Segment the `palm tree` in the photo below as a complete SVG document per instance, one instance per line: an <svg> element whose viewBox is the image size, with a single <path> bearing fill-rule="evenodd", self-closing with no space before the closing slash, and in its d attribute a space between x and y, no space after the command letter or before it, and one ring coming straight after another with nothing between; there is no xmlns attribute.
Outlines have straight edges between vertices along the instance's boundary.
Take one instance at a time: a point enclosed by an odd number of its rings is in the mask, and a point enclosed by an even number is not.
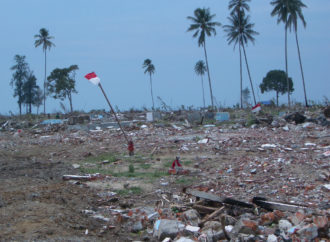
<svg viewBox="0 0 330 242"><path fill-rule="evenodd" d="M249 11L250 9L248 2L250 2L250 0L230 0L228 7L231 12L230 14L232 15L236 13L237 13L239 22L239 26L241 25L240 20L241 18L240 13L246 11L244 10ZM239 48L240 66L240 104L242 109L243 107L243 101L242 78L242 68L241 49L241 45L239 41Z"/></svg>
<svg viewBox="0 0 330 242"><path fill-rule="evenodd" d="M45 53L45 67L44 88L44 114L46 113L46 109L45 105L46 99L46 91L45 93L46 87L46 55L47 49L50 50L53 45L55 48L55 44L50 41L55 37L49 36L48 30L44 28L42 28L39 30L39 34L35 35L34 38L36 39L34 44L36 48L41 45L42 45L43 52Z"/></svg>
<svg viewBox="0 0 330 242"><path fill-rule="evenodd" d="M194 38L198 37L198 46L202 46L204 47L204 51L207 71L210 91L212 109L214 109L213 95L210 75L207 55L206 48L206 40L205 35L209 36L216 35L216 31L215 27L217 26L221 26L222 25L218 22L212 22L213 18L216 16L215 14L211 15L210 10L211 9L207 8L200 9L202 8L197 8L194 12L194 17L189 16L186 18L190 20L193 22L190 26L187 31L196 31L193 35Z"/></svg>
<svg viewBox="0 0 330 242"><path fill-rule="evenodd" d="M152 106L153 104L152 108L154 111L154 100L153 96L152 79L152 74L154 74L155 70L155 68L150 59L145 59L143 64L143 68L145 68L144 74L148 73L150 77L151 96L152 98Z"/></svg>
<svg viewBox="0 0 330 242"><path fill-rule="evenodd" d="M290 9L289 6L291 1L293 0L287 1L289 0L274 0L270 3L274 6L274 8L271 13L271 16L276 16L277 14L277 22L278 24L282 22L284 23L285 31L285 61L287 86L288 92L287 90L288 96L288 107L290 107L290 92L289 83L288 72L287 43L287 37L288 21L288 17Z"/></svg>
<svg viewBox="0 0 330 242"><path fill-rule="evenodd" d="M207 70L207 69L203 60L199 60L196 64L194 69L195 69L196 74L201 76L202 89L203 99L203 106L205 110L205 99L204 90L203 77L205 73Z"/></svg>
<svg viewBox="0 0 330 242"><path fill-rule="evenodd" d="M245 11L243 10L249 11L250 9L249 5L247 4L252 0L230 0L229 3L228 7L231 11L232 9L231 14L232 14L236 12L243 11L241 10Z"/></svg>
<svg viewBox="0 0 330 242"><path fill-rule="evenodd" d="M241 46L242 46L249 78L252 92L254 100L254 104L256 105L256 100L253 85L247 58L245 47L248 43L250 40L253 44L255 40L254 36L259 34L259 33L253 30L254 24L250 22L250 17L245 15L244 11L240 11L239 13L235 12L229 17L228 18L230 24L224 26L225 32L227 32L227 40L229 44L234 43L234 49L237 43Z"/></svg>
<svg viewBox="0 0 330 242"><path fill-rule="evenodd" d="M298 25L298 20L299 18L302 22L303 26L306 27L306 22L302 13L302 8L307 7L304 3L301 2L301 0L291 0L289 7L289 13L287 23L288 27L291 32L292 27L295 33L295 36L297 48L299 61L302 78L304 93L305 102L305 106L308 107L308 103L307 98L305 84L303 69L302 64L300 50L299 44L297 31Z"/></svg>

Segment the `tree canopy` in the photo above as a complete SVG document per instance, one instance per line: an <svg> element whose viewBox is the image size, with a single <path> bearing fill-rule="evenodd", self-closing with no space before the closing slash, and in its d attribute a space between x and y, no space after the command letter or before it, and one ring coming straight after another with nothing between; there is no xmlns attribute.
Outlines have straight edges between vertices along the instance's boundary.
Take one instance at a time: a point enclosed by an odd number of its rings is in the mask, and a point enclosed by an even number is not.
<svg viewBox="0 0 330 242"><path fill-rule="evenodd" d="M79 69L77 65L71 65L70 67L61 69L59 68L54 69L51 73L49 77L47 78L48 82L47 86L48 90L48 94L53 95L53 98L63 100L68 97L70 104L71 112L73 111L72 104L72 93L77 93L76 89L75 88L75 71Z"/></svg>
<svg viewBox="0 0 330 242"><path fill-rule="evenodd" d="M10 83L13 88L14 86L14 97L18 97L18 102L19 110L20 116L22 112L22 105L24 102L24 95L23 86L28 74L28 65L26 61L25 60L26 56L15 55L14 59L15 63L11 68L14 72Z"/></svg>
<svg viewBox="0 0 330 242"><path fill-rule="evenodd" d="M23 85L23 90L24 102L27 106L28 108L28 112L31 113L32 109L32 105L36 105L34 104L38 101L37 99L39 87L37 84L37 79L33 73L32 71L29 71L25 82Z"/></svg>
<svg viewBox="0 0 330 242"><path fill-rule="evenodd" d="M190 16L186 17L193 22L190 26L187 31L194 31L196 32L192 35L195 39L198 35L198 44L199 46L204 45L205 41L205 35L209 36L216 35L216 31L215 27L217 26L221 26L222 25L218 22L212 22L213 18L217 15L210 13L210 9L209 8L205 8L201 9L202 8L197 8L194 12L194 17Z"/></svg>
<svg viewBox="0 0 330 242"><path fill-rule="evenodd" d="M276 102L278 106L278 98L279 94L283 94L287 93L287 83L286 74L284 71L280 70L272 70L267 73L266 77L264 77L262 82L259 87L260 87L262 93L271 91L275 91L276 93ZM289 80L289 89L291 94L294 91L292 78L288 78Z"/></svg>

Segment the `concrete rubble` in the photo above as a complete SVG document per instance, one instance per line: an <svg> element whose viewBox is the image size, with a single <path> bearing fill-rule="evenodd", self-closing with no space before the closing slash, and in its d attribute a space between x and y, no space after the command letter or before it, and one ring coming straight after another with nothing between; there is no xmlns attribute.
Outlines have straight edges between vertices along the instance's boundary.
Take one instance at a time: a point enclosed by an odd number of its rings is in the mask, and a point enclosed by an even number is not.
<svg viewBox="0 0 330 242"><path fill-rule="evenodd" d="M156 166L159 171L164 171L166 176L153 180L149 192L134 195L134 184L141 182L141 177L135 176L134 170L125 178L113 174L85 173L82 169L93 171L101 167L109 167L109 170L124 169L124 156L116 160L98 160L93 163L81 162L71 163L72 170L62 174L63 182L85 189L94 189L98 192L95 205L80 211L82 215L101 223L100 227L87 230L85 237L97 232L100 238L112 233L123 234L127 231L129 239L157 241L322 241L330 240L330 195L330 155L329 117L321 112L293 112L281 117L259 114L252 119L254 124L236 114L237 122L232 114L222 113L218 115L182 112L177 117L171 112L152 114L148 113L118 114L128 135L133 140L138 154L148 154L141 157L146 168ZM2 149L15 150L18 144L25 147L43 147L67 145L74 147L82 146L90 148L79 154L81 160L92 159L110 148L125 153L126 146L120 131L110 115L85 115L54 121L30 123L8 120L1 122L0 145ZM170 154L173 158L179 154L183 162L184 169L190 172L167 174L169 166L157 165ZM52 152L50 159L70 157L71 153L59 150ZM110 186L116 183L132 193L121 195ZM214 123L201 125L199 120L205 117ZM0 209L6 202L0 196ZM10 134L12 138L4 138L3 133ZM182 187L178 181L185 183ZM215 117L222 122L216 122Z"/></svg>

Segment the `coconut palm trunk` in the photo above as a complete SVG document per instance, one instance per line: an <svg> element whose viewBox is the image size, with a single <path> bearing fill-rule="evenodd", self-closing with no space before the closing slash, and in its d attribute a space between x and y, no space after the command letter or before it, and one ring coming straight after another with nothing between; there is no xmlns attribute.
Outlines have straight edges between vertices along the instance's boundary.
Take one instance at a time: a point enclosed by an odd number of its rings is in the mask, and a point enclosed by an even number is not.
<svg viewBox="0 0 330 242"><path fill-rule="evenodd" d="M307 98L305 85L304 74L302 64L300 50L298 38L297 30L295 30L295 34L297 47L298 53L299 61L301 72L303 85L304 93L305 102L305 106L308 107L308 103Z"/></svg>
<svg viewBox="0 0 330 242"><path fill-rule="evenodd" d="M203 75L201 75L202 90L203 94L203 106L205 110L205 100L204 87Z"/></svg>
<svg viewBox="0 0 330 242"><path fill-rule="evenodd" d="M152 105L152 110L154 110L154 99L153 94L152 79L152 75L150 72L150 83L151 91L152 103L153 107Z"/></svg>
<svg viewBox="0 0 330 242"><path fill-rule="evenodd" d="M243 104L242 91L242 67L241 46L241 41L239 41L239 48L240 64L240 94L241 108L243 108ZM240 7L238 7L236 11L237 11L239 23L239 29L241 29L241 14Z"/></svg>
<svg viewBox="0 0 330 242"><path fill-rule="evenodd" d="M44 81L44 88L43 86L44 92L44 101L43 99L44 103L44 114L46 114L46 62L47 64L46 59L46 49L45 52L45 66Z"/></svg>
<svg viewBox="0 0 330 242"><path fill-rule="evenodd" d="M287 24L285 24L285 61L286 75L287 85L288 101L288 105L289 109L291 105L290 98L290 88L289 84L288 71L288 61L287 44Z"/></svg>
<svg viewBox="0 0 330 242"><path fill-rule="evenodd" d="M205 57L206 65L207 69L208 77L210 92L211 100L212 110L214 110L213 96L212 87L210 74L209 69L208 60L206 48L206 41L204 40L203 44Z"/></svg>
<svg viewBox="0 0 330 242"><path fill-rule="evenodd" d="M239 42L239 49L240 65L240 100L241 108L243 108L243 104L242 91L242 80L243 82L242 77L242 62L241 49L241 45Z"/></svg>
<svg viewBox="0 0 330 242"><path fill-rule="evenodd" d="M246 53L244 44L241 41L241 46L242 46L245 59L247 69L250 82L252 92L254 101L254 105L256 105L256 101L255 94L252 81L250 72L248 63Z"/></svg>

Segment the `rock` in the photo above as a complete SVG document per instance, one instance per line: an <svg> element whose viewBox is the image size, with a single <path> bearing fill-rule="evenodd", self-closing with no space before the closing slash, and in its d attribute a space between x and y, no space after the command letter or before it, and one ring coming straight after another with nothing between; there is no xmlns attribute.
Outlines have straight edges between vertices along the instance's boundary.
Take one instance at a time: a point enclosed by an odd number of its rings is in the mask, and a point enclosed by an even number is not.
<svg viewBox="0 0 330 242"><path fill-rule="evenodd" d="M207 222L206 222L201 232L201 233L205 239L205 236L207 240L205 241L215 241L213 242L223 239L225 239L225 236L222 230L221 223L214 221L209 221Z"/></svg>
<svg viewBox="0 0 330 242"><path fill-rule="evenodd" d="M327 106L324 110L324 115L326 118L330 118L330 106Z"/></svg>
<svg viewBox="0 0 330 242"><path fill-rule="evenodd" d="M305 116L297 112L294 113L290 114L289 113L286 117L285 115L285 120L288 122L295 122L295 124L300 124L305 122L306 118Z"/></svg>
<svg viewBox="0 0 330 242"><path fill-rule="evenodd" d="M305 216L302 212L297 212L290 218L291 221L294 225L298 225L304 220Z"/></svg>
<svg viewBox="0 0 330 242"><path fill-rule="evenodd" d="M197 211L193 209L191 209L186 211L182 214L181 218L182 216L183 221L184 221L189 224L193 226L198 226L199 222L200 224L200 219L199 215Z"/></svg>
<svg viewBox="0 0 330 242"><path fill-rule="evenodd" d="M276 236L273 234L269 235L267 238L267 242L277 242L278 241L277 236Z"/></svg>
<svg viewBox="0 0 330 242"><path fill-rule="evenodd" d="M233 230L233 233L236 234L242 233L250 235L255 235L259 233L260 232L258 226L258 224L254 221L246 219L242 218L244 219L240 219L236 224Z"/></svg>
<svg viewBox="0 0 330 242"><path fill-rule="evenodd" d="M323 190L328 192L329 190L330 192L330 184L324 184L322 187Z"/></svg>
<svg viewBox="0 0 330 242"><path fill-rule="evenodd" d="M318 124L324 126L330 126L330 121L328 121L324 116L320 116L316 119L317 123Z"/></svg>
<svg viewBox="0 0 330 242"><path fill-rule="evenodd" d="M279 222L279 228L280 230L285 232L287 231L292 227L293 227L291 223L287 220L283 219L282 218Z"/></svg>
<svg viewBox="0 0 330 242"><path fill-rule="evenodd" d="M271 124L271 126L276 127L276 128L280 127L280 125L278 121L277 120L273 120Z"/></svg>
<svg viewBox="0 0 330 242"><path fill-rule="evenodd" d="M154 225L153 234L153 236L157 238L158 240L162 240L168 237L169 237L172 239L174 239L177 235L180 232L184 230L185 225L176 220L162 219L161 220L157 220Z"/></svg>
<svg viewBox="0 0 330 242"><path fill-rule="evenodd" d="M187 225L184 230L185 235L195 235L193 236L197 235L200 229L200 227L196 226Z"/></svg>
<svg viewBox="0 0 330 242"><path fill-rule="evenodd" d="M268 115L261 116L257 116L257 118L258 122L256 123L271 125L273 121L273 116L268 114Z"/></svg>
<svg viewBox="0 0 330 242"><path fill-rule="evenodd" d="M284 214L281 212L277 210L276 211L267 213L262 215L261 218L261 224L264 225L269 225L273 223L277 223L283 216L284 218Z"/></svg>
<svg viewBox="0 0 330 242"><path fill-rule="evenodd" d="M301 238L308 239L306 240L310 241L318 237L318 229L316 225L314 224L309 224L300 229L297 233L299 234Z"/></svg>
<svg viewBox="0 0 330 242"><path fill-rule="evenodd" d="M131 232L136 233L142 230L143 230L143 226L141 222L142 221L138 221L136 222L132 225Z"/></svg>

